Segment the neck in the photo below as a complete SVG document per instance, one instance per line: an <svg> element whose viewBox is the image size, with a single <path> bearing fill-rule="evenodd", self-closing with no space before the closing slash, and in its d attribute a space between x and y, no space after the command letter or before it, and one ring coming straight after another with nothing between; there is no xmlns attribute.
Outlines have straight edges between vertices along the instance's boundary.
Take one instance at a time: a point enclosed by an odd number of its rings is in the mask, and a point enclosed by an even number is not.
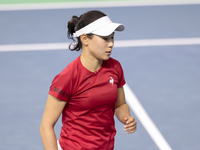
<svg viewBox="0 0 200 150"><path fill-rule="evenodd" d="M97 71L101 68L103 61L101 60L99 60L95 58L90 56L91 55L86 55L82 53L80 58L82 65L90 71L93 72Z"/></svg>

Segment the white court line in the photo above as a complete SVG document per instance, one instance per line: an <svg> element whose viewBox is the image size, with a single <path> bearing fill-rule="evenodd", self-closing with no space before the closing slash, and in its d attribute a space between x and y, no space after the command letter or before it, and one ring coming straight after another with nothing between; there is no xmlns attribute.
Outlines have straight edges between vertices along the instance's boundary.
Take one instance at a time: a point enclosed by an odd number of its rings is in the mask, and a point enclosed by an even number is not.
<svg viewBox="0 0 200 150"><path fill-rule="evenodd" d="M42 44L24 44L8 45L0 45L0 52L13 51L31 51L46 50L64 50L68 49L69 43L44 43Z"/></svg>
<svg viewBox="0 0 200 150"><path fill-rule="evenodd" d="M127 102L133 111L144 127L155 143L158 147L159 149L164 150L171 150L171 148L167 142L157 128L146 112L127 84L124 87ZM129 47L150 46L159 46L180 45L191 45L200 44L200 38L181 38L177 39L160 39L140 40L133 40L119 41L115 41L115 47ZM26 51L45 50L56 50L61 49L65 50L69 48L68 47L69 43L48 43L44 44L32 44L12 45L0 45L0 52L17 51Z"/></svg>
<svg viewBox="0 0 200 150"><path fill-rule="evenodd" d="M127 84L123 86L125 91L126 100L128 104L131 108L144 127L151 137L160 150L172 150L172 149L167 142L155 125L142 106L137 98L131 90L129 86Z"/></svg>
<svg viewBox="0 0 200 150"><path fill-rule="evenodd" d="M130 1L107 1L81 2L69 2L51 3L45 3L19 4L0 4L0 11L4 11L23 10L39 10L44 9L42 10L49 9L64 9L83 8L93 8L112 7L123 7L142 6L155 6L174 5L187 5L200 4L200 1L198 0L187 0L183 1L179 0L167 1L157 1L153 2L145 1L132 1L128 0Z"/></svg>
<svg viewBox="0 0 200 150"><path fill-rule="evenodd" d="M89 8L112 7L120 7L143 6L152 6L175 5L181 5L200 4L200 1L195 1L190 0L183 2L178 2L174 0L173 2L136 2L125 1L117 2L95 2L69 3L37 4L18 4L0 5L0 11L24 10L30 10L53 9L59 9L80 8ZM171 148L148 115L136 97L127 84L124 87L127 102L135 114L149 134L160 150L171 150ZM115 47L130 47L151 46L158 46L181 45L193 45L200 44L200 38L183 38L181 39L161 39L139 40L133 40L115 41ZM68 49L69 43L48 43L44 44L38 44L4 45L0 45L0 52L17 51L28 51L43 50Z"/></svg>
<svg viewBox="0 0 200 150"><path fill-rule="evenodd" d="M194 38L179 38L163 39L151 39L135 40L126 40L116 41L115 46L116 47L133 47L150 46L165 46L186 45L199 45L200 43L200 38L198 37Z"/></svg>
<svg viewBox="0 0 200 150"><path fill-rule="evenodd" d="M115 41L114 47L118 48L121 47L136 47L155 46L167 46L186 45L200 45L200 38L176 38L172 39L153 39L135 40L127 40ZM44 43L42 44L25 44L7 45L0 45L0 52L17 51L27 51L46 50L64 50L68 49L69 43Z"/></svg>

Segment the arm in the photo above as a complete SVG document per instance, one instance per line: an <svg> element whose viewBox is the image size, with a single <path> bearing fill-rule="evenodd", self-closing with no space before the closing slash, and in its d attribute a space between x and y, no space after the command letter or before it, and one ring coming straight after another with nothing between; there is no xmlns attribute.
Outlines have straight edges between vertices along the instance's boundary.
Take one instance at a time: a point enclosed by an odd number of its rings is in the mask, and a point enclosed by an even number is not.
<svg viewBox="0 0 200 150"><path fill-rule="evenodd" d="M135 119L135 118L130 115L130 111L128 105L126 104L124 91L123 87L119 88L118 89L118 97L115 108L115 114L119 121L123 123L124 125L125 123L124 130L128 133L132 133L136 131L137 127L137 123Z"/></svg>
<svg viewBox="0 0 200 150"><path fill-rule="evenodd" d="M54 126L59 118L66 104L66 102L60 100L50 95L49 95L47 99L46 105L43 116L42 121L40 127L40 132L43 144L45 150L57 150L57 141L54 129Z"/></svg>

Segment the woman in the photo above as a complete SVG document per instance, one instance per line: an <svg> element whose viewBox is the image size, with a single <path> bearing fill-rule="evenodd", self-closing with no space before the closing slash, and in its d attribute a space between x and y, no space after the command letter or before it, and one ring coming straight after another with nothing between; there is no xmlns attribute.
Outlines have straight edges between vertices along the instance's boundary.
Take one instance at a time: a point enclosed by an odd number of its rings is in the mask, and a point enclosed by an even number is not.
<svg viewBox="0 0 200 150"><path fill-rule="evenodd" d="M121 24L113 23L105 14L99 11L89 11L78 17L74 15L68 23L68 38L72 39L75 43L74 37L78 38L77 44L68 46L70 50L78 50L82 49L81 55L67 66L62 72L55 77L50 88L49 94L41 123L40 129L43 145L45 150L55 150L59 149L68 150L114 150L114 137L116 133L114 122L114 114L124 125L125 123L124 130L128 133L136 132L137 124L134 117L130 116L129 108L125 101L125 97L123 87L125 83L124 75L120 63L116 60L110 57L114 43L114 31L123 31L125 27ZM54 126L59 118L62 112L62 122L63 124L58 142L54 131Z"/></svg>

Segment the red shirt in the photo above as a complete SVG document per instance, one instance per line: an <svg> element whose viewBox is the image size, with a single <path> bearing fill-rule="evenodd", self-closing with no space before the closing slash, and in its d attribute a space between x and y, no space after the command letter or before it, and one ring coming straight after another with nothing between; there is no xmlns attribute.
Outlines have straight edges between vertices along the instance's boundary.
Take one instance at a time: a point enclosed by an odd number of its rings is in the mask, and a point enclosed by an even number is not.
<svg viewBox="0 0 200 150"><path fill-rule="evenodd" d="M114 117L115 105L118 95L118 88L123 86L125 82L124 76L122 68L120 64L116 59L110 58L106 61L103 61L102 67L96 72L91 72L84 67L81 62L79 57L72 62L59 74L55 77L50 88L49 94L50 94L59 99L67 102L67 103L62 113L62 121L63 125L61 131L59 142L63 150L114 150L114 138L116 131L114 121Z"/></svg>

